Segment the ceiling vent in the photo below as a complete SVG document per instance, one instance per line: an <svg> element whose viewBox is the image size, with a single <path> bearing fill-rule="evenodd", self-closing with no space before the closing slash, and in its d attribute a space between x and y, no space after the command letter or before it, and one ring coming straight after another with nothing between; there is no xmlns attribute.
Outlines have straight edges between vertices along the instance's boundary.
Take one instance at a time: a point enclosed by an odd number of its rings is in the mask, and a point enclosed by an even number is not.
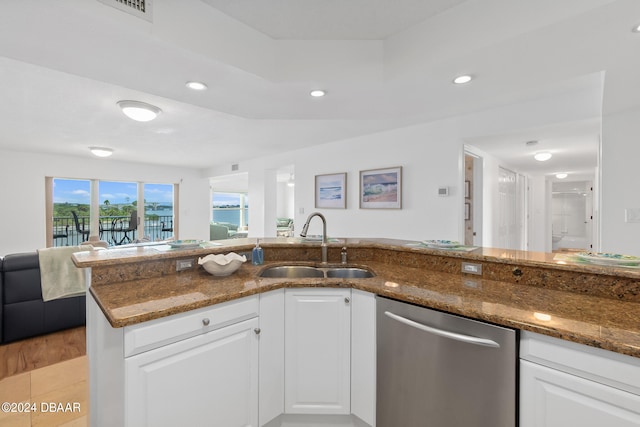
<svg viewBox="0 0 640 427"><path fill-rule="evenodd" d="M97 0L102 3L113 7L120 10L128 13L135 16L146 20L152 23L152 0Z"/></svg>

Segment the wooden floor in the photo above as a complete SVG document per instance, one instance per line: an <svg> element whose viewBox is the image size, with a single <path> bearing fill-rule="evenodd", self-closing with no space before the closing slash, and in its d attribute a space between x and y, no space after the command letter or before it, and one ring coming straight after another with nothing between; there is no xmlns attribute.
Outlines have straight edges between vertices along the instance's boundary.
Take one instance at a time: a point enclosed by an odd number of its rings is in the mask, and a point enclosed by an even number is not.
<svg viewBox="0 0 640 427"><path fill-rule="evenodd" d="M0 402L3 406L0 412L0 426L22 427L35 426L45 426L84 427L88 426L88 365L86 355L85 328L81 327L0 346Z"/></svg>

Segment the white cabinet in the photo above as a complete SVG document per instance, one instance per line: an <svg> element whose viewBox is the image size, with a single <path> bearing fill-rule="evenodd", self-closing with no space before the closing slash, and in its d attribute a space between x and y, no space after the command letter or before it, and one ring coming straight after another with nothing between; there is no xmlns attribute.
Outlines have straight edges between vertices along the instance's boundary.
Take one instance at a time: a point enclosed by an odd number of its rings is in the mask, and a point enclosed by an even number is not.
<svg viewBox="0 0 640 427"><path fill-rule="evenodd" d="M126 383L126 418L128 426L165 426L170 427L179 425L198 426L258 426L258 339L255 331L259 326L257 317L245 321L168 345L127 358L125 363Z"/></svg>
<svg viewBox="0 0 640 427"><path fill-rule="evenodd" d="M376 299L374 294L352 288L351 316L351 412L370 426L375 426L376 402Z"/></svg>
<svg viewBox="0 0 640 427"><path fill-rule="evenodd" d="M350 309L351 295L350 289L333 288L293 288L285 290L285 413L296 414L350 414L350 359L351 325Z"/></svg>
<svg viewBox="0 0 640 427"><path fill-rule="evenodd" d="M284 347L284 317L285 313L284 304L284 288L260 294L260 327L261 331L259 339L260 343L259 358L259 425L263 426L279 416L284 412L284 368L285 364Z"/></svg>
<svg viewBox="0 0 640 427"><path fill-rule="evenodd" d="M640 427L640 396L639 396L553 369L522 360L520 366L521 390L520 427L564 427L568 426L595 427Z"/></svg>
<svg viewBox="0 0 640 427"><path fill-rule="evenodd" d="M573 425L584 427L640 427L640 395L638 391L640 376L640 360L610 352L531 333L523 332L521 342L520 381L520 427L563 427Z"/></svg>
<svg viewBox="0 0 640 427"><path fill-rule="evenodd" d="M88 298L87 325L91 396L91 425L96 427L118 425L128 427L189 425L194 426L222 426L235 427L258 426L259 296L251 296L122 328L111 328L92 298Z"/></svg>

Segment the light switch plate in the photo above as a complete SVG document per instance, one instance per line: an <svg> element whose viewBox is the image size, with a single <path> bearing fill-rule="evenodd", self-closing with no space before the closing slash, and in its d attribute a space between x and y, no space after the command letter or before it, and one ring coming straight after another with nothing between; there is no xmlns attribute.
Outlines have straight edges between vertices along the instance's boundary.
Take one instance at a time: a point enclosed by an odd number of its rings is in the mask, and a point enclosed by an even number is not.
<svg viewBox="0 0 640 427"><path fill-rule="evenodd" d="M628 223L640 223L640 208L629 208L625 209L625 222Z"/></svg>

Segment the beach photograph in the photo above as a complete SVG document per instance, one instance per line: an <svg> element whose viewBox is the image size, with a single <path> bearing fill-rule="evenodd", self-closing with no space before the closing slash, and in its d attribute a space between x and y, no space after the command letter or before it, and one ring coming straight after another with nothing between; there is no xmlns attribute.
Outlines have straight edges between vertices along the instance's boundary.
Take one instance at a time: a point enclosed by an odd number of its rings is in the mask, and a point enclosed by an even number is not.
<svg viewBox="0 0 640 427"><path fill-rule="evenodd" d="M346 208L346 173L339 173L337 174L317 175L315 178L315 195L316 199L315 208Z"/></svg>
<svg viewBox="0 0 640 427"><path fill-rule="evenodd" d="M395 167L395 168L361 171L361 198L360 203L362 208L401 208L401 167Z"/></svg>

